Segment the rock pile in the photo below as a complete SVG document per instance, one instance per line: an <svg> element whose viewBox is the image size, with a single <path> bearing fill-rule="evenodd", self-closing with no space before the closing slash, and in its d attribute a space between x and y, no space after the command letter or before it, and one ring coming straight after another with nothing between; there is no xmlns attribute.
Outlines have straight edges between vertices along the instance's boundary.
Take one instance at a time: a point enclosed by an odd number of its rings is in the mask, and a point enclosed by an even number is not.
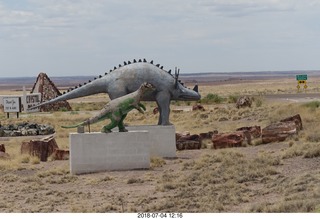
<svg viewBox="0 0 320 219"><path fill-rule="evenodd" d="M6 137L25 136L46 135L47 135L55 133L55 131L53 127L49 125L40 124L32 123L25 122L25 123L14 124L4 125L5 126L0 125L0 137Z"/></svg>

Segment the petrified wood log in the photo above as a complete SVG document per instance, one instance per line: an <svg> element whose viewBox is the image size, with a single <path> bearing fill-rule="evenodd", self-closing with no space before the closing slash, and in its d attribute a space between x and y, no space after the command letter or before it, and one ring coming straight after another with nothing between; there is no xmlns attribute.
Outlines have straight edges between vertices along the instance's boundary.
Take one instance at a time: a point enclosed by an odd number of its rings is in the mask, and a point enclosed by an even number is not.
<svg viewBox="0 0 320 219"><path fill-rule="evenodd" d="M4 152L5 154L5 145L4 144L0 144L0 152Z"/></svg>
<svg viewBox="0 0 320 219"><path fill-rule="evenodd" d="M198 104L196 106L195 104L192 108L192 111L198 111L196 110L205 111L204 107L202 105Z"/></svg>
<svg viewBox="0 0 320 219"><path fill-rule="evenodd" d="M201 147L200 142L198 141L189 140L185 141L178 141L176 144L176 149L179 150L189 150L200 149Z"/></svg>
<svg viewBox="0 0 320 219"><path fill-rule="evenodd" d="M302 122L300 115L301 114L296 114L298 115L295 115L291 117L286 118L282 120L279 121L282 122L286 122L291 121L295 122L297 130L298 131L302 130L303 129Z"/></svg>
<svg viewBox="0 0 320 219"><path fill-rule="evenodd" d="M199 135L195 134L192 135L188 134L184 134L176 133L176 149L179 150L188 150L199 149L201 148L201 144Z"/></svg>
<svg viewBox="0 0 320 219"><path fill-rule="evenodd" d="M238 131L246 131L252 136L250 137L257 138L261 137L261 127L259 126L252 126L248 127L242 127L235 130Z"/></svg>
<svg viewBox="0 0 320 219"><path fill-rule="evenodd" d="M293 121L287 121L285 122L279 122L268 126L263 129L262 130L262 143L267 143L274 142L283 141L289 136L295 134L297 134L298 131L296 123Z"/></svg>
<svg viewBox="0 0 320 219"><path fill-rule="evenodd" d="M241 147L243 142L245 139L245 135L243 132L239 131L240 132L229 133L225 133L214 135L212 139L214 149L226 148L233 147Z"/></svg>
<svg viewBox="0 0 320 219"><path fill-rule="evenodd" d="M37 156L42 161L47 161L47 158L56 150L54 149L58 149L58 146L53 136L51 136L38 140L32 140L28 142L22 142L21 149L21 154L28 154L33 156Z"/></svg>
<svg viewBox="0 0 320 219"><path fill-rule="evenodd" d="M65 150L57 149L54 151L54 159L57 160L69 160L69 150Z"/></svg>

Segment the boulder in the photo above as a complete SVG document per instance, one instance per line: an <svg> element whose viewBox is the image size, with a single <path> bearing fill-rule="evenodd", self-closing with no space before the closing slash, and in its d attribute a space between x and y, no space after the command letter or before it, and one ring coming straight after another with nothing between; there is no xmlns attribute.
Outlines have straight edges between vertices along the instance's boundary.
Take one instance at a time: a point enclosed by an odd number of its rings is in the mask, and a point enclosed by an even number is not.
<svg viewBox="0 0 320 219"><path fill-rule="evenodd" d="M245 135L243 132L239 131L240 132L216 134L212 138L213 148L216 149L226 148L235 147L241 147L243 144L244 139L245 141Z"/></svg>
<svg viewBox="0 0 320 219"><path fill-rule="evenodd" d="M238 109L244 107L251 107L252 103L252 99L250 97L246 96L241 96L243 97L240 97L237 99L236 106Z"/></svg>

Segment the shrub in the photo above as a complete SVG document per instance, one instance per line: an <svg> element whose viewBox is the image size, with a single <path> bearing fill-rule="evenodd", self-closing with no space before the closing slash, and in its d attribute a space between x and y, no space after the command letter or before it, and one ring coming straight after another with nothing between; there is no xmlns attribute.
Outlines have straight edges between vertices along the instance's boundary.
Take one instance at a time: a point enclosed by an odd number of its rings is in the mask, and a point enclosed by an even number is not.
<svg viewBox="0 0 320 219"><path fill-rule="evenodd" d="M319 108L320 106L320 101L313 101L303 104L304 107L315 109L315 108Z"/></svg>
<svg viewBox="0 0 320 219"><path fill-rule="evenodd" d="M261 98L255 98L255 102L254 100L256 107L261 107L263 102Z"/></svg>
<svg viewBox="0 0 320 219"><path fill-rule="evenodd" d="M239 97L240 96L234 95L229 95L228 98L228 103L236 103Z"/></svg>
<svg viewBox="0 0 320 219"><path fill-rule="evenodd" d="M211 104L214 103L222 103L224 100L224 98L216 94L209 93L208 95L201 100L201 103Z"/></svg>
<svg viewBox="0 0 320 219"><path fill-rule="evenodd" d="M151 157L151 166L152 168L157 167L161 167L166 164L165 160L163 158L157 157Z"/></svg>

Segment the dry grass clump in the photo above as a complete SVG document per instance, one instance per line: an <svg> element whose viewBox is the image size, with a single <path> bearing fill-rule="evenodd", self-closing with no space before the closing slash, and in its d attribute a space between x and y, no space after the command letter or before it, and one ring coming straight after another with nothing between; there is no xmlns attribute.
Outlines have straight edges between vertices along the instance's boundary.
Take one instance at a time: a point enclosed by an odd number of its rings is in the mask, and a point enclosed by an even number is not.
<svg viewBox="0 0 320 219"><path fill-rule="evenodd" d="M290 147L286 148L282 153L282 159L286 159L299 156L303 156L305 158L310 158L319 157L320 155L320 144L318 143L299 143L301 142L294 144Z"/></svg>
<svg viewBox="0 0 320 219"><path fill-rule="evenodd" d="M159 167L163 167L166 163L164 159L160 157L151 157L150 162L150 167L153 168Z"/></svg>
<svg viewBox="0 0 320 219"><path fill-rule="evenodd" d="M249 184L268 180L278 173L274 167L280 164L280 159L269 154L262 154L253 160L249 159L243 154L230 149L223 149L221 150L206 154L198 159L191 161L183 162L181 167L182 169L182 174L178 176L168 171L163 173L158 190L161 192L172 192L173 197L169 197L165 201L150 209L152 211L159 211L163 210L170 211L195 212L220 212L225 210L230 206L248 202L255 191L248 186Z"/></svg>
<svg viewBox="0 0 320 219"><path fill-rule="evenodd" d="M307 173L300 176L284 177L280 177L273 182L269 187L270 190L269 193L277 193L282 195L282 200L275 203L271 203L267 200L262 203L252 206L250 209L251 212L314 212L319 210L320 196L320 172L316 173Z"/></svg>

